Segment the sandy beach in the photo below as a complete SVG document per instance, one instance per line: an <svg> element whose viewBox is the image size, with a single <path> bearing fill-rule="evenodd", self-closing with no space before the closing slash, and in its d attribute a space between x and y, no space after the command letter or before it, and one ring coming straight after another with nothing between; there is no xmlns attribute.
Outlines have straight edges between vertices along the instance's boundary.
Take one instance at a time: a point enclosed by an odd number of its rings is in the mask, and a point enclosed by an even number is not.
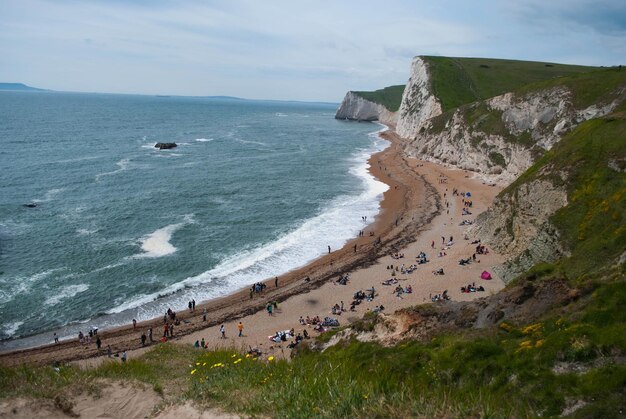
<svg viewBox="0 0 626 419"><path fill-rule="evenodd" d="M299 317L334 317L343 325L382 304L385 308L384 313L391 313L399 308L430 302L430 298L447 290L451 300L464 300L486 296L501 289L505 284L496 276L490 281L480 280L480 273L501 261L497 254L477 255L477 262L464 266L458 264L459 259L471 257L475 250L474 237L465 238L466 225L459 225L464 220L471 221L489 206L501 188L484 184L481 180L472 178L469 173L410 158L404 154L402 141L391 131L380 134L392 143L387 149L372 156L369 163L372 174L390 186L381 203L381 211L372 225L364 225L364 235L350 241L341 249L332 252L303 267L280 276L277 288L273 278L264 279L266 290L251 297L249 289L242 289L229 296L197 305L194 312L179 312L177 318L182 322L174 328L174 342L188 345L204 338L208 348L225 347L246 350L250 347L258 347L266 356L289 356L288 342L274 343L267 338L279 331L294 329L297 334L306 329L310 336L317 336L312 326L301 326ZM107 359L105 350L109 344L113 352L127 351L130 359L158 342L142 347L140 336L151 326L157 342L163 332L163 317L149 321L99 332L103 347L98 351L94 342L83 345L76 339L46 346L0 354L0 362L5 365L40 364L74 361L83 366L94 366ZM373 301L365 301L349 312L354 293L374 286L377 294ZM394 267L415 265L417 255L424 251L430 262L419 266L411 274L403 274ZM471 192L471 215L463 215L463 197L451 195L454 189ZM402 287L412 286L412 293L396 296L394 290L397 285L385 286L381 282L394 277ZM485 287L485 292L461 293L460 287L474 282ZM278 301L278 308L270 317L264 307L271 301ZM338 315L331 314L332 306L343 302L345 311ZM347 285L340 285L335 281L344 273L350 274ZM244 327L243 337L238 337L237 324L241 321ZM219 329L223 323L227 339L222 339ZM396 252L405 255L397 260L392 257ZM445 275L432 274L441 267ZM201 319L206 308L207 322ZM393 264L395 275L389 268Z"/></svg>

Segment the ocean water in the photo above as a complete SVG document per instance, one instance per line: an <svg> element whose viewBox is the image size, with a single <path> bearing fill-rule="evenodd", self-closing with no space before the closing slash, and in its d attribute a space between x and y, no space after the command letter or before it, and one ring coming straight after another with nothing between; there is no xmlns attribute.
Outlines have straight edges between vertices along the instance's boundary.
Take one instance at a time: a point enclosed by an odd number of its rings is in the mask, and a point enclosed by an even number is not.
<svg viewBox="0 0 626 419"><path fill-rule="evenodd" d="M367 173L367 158L387 145L375 135L380 126L334 120L335 105L226 99L89 94L1 92L0 103L0 350L49 342L52 329L65 338L91 326L106 327L162 315L168 307L182 310L192 297L198 302L217 297L303 265L327 252L327 246L337 249L364 227L361 216L374 220L386 186ZM177 149L155 150L155 142L177 142ZM23 206L28 203L37 203L35 209Z"/></svg>

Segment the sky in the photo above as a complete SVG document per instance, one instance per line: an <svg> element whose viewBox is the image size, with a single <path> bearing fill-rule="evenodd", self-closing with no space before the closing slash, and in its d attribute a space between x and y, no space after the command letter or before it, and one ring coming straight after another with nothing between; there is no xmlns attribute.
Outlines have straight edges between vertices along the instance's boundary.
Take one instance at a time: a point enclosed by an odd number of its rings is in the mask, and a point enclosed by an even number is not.
<svg viewBox="0 0 626 419"><path fill-rule="evenodd" d="M423 55L501 58L603 66L626 64L626 0L546 0L486 1L481 0L429 1L253 0L204 1L138 0L0 0L0 82L21 82L32 86L63 91L206 96L221 95L263 99L340 102L347 90L372 90L408 81L412 56Z"/></svg>

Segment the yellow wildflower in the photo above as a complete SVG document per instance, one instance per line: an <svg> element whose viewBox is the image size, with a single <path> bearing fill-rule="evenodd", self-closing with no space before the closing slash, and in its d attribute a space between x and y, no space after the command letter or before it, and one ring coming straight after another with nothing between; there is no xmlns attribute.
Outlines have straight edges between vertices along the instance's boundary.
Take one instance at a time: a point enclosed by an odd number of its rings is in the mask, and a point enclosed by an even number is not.
<svg viewBox="0 0 626 419"><path fill-rule="evenodd" d="M195 374L196 370L197 369L195 369L191 371L191 375Z"/></svg>
<svg viewBox="0 0 626 419"><path fill-rule="evenodd" d="M273 361L274 360L274 356L269 356L268 359L268 361Z"/></svg>
<svg viewBox="0 0 626 419"><path fill-rule="evenodd" d="M236 364L242 361L242 359L240 358L236 360L232 363L235 364Z"/></svg>

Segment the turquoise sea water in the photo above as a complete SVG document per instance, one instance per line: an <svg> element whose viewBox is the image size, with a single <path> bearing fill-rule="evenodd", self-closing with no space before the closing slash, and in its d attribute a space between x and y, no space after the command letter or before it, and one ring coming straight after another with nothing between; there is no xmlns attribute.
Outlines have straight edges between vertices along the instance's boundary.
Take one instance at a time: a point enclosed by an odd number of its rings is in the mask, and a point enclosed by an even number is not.
<svg viewBox="0 0 626 419"><path fill-rule="evenodd" d="M91 326L105 327L162 315L168 307L181 310L192 297L198 302L219 296L297 267L326 253L328 245L338 248L363 228L361 216L375 217L385 186L367 174L367 157L387 144L371 133L380 130L376 125L334 120L336 105L224 99L87 94L2 92L0 100L0 349L48 342L52 329L67 337ZM175 142L180 145L172 150L156 150L155 142ZM28 203L37 203L35 209L23 206Z"/></svg>

